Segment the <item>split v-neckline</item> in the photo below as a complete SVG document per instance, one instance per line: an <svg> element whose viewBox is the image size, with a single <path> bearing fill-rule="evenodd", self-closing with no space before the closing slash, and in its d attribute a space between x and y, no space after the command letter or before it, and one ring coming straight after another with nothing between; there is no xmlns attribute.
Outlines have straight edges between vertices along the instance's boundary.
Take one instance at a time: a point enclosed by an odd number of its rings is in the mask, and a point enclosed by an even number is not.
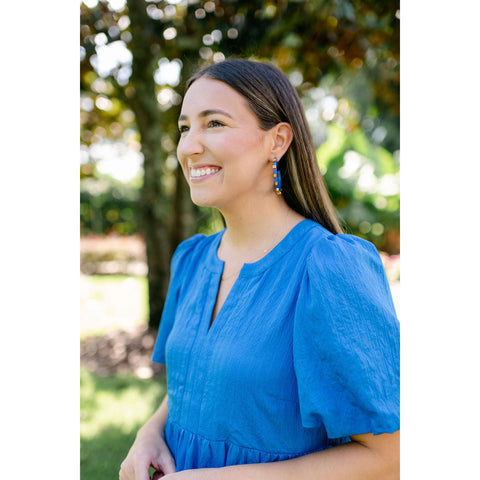
<svg viewBox="0 0 480 480"><path fill-rule="evenodd" d="M242 286L246 279L262 274L266 270L282 257L297 241L304 233L315 226L315 222L308 219L304 219L295 225L284 237L280 242L276 245L264 256L255 262L249 263L244 263L237 277L216 316L212 319L220 288L221 278L226 263L218 257L218 248L226 229L223 229L218 235L216 240L212 243L207 264L206 264L211 273L207 304L204 311L208 335L217 328L216 324L224 318L233 307L232 303L234 298L242 290Z"/></svg>

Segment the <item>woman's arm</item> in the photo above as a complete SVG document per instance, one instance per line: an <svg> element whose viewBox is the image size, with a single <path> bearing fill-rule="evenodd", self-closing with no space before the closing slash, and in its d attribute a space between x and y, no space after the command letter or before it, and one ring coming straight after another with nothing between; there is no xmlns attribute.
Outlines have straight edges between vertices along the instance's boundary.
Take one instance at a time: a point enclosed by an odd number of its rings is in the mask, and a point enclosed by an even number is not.
<svg viewBox="0 0 480 480"><path fill-rule="evenodd" d="M172 473L176 471L174 460L164 440L164 433L168 412L168 396L167 394L158 409L146 423L137 432L136 439L131 448L127 456L121 465L119 476L119 480L151 480L148 473L150 464L157 470L166 474Z"/></svg>
<svg viewBox="0 0 480 480"><path fill-rule="evenodd" d="M165 427L167 419L168 411L168 394L166 394L162 402L159 407L149 420L140 428L137 434L137 439L139 435L155 433L156 434L160 433L163 438L163 436Z"/></svg>
<svg viewBox="0 0 480 480"><path fill-rule="evenodd" d="M270 463L239 465L215 469L189 470L166 476L165 480L257 480L398 480L400 476L399 448L400 431L390 434L377 435L369 434L351 436L352 442L299 457L294 459Z"/></svg>

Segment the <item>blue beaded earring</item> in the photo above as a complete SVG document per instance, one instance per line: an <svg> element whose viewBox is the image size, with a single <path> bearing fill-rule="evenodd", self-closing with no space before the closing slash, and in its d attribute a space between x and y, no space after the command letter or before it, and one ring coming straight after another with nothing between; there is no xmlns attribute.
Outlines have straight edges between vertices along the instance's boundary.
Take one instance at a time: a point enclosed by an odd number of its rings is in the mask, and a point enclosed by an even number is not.
<svg viewBox="0 0 480 480"><path fill-rule="evenodd" d="M275 191L277 195L281 195L282 190L281 183L281 172L278 170L277 165L277 159L275 156L273 159L273 169L274 185Z"/></svg>

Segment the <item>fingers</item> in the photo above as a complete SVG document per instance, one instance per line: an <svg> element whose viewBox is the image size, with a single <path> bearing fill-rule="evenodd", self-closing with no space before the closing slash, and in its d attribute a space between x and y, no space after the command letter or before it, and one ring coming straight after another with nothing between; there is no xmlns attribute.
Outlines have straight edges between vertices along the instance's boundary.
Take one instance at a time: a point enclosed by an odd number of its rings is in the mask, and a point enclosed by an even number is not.
<svg viewBox="0 0 480 480"><path fill-rule="evenodd" d="M165 452L162 452L162 454L159 459L159 463L161 467L161 469L165 475L176 472L176 466L173 457L169 451Z"/></svg>
<svg viewBox="0 0 480 480"><path fill-rule="evenodd" d="M119 473L119 480L151 480L148 471L150 467L144 467L142 463L141 467L138 463L135 467L132 467L131 463L126 460L121 464L121 467Z"/></svg>
<svg viewBox="0 0 480 480"><path fill-rule="evenodd" d="M151 441L135 443L128 455L122 463L119 474L119 480L151 480L149 474L149 467L151 466L157 470L155 478L160 478L176 472L175 462L171 453L165 442L154 439L153 446Z"/></svg>
<svg viewBox="0 0 480 480"><path fill-rule="evenodd" d="M159 471L163 472L164 476L172 473L176 473L176 467L175 462L171 453L166 444L160 451L158 457L151 463L152 467Z"/></svg>
<svg viewBox="0 0 480 480"><path fill-rule="evenodd" d="M135 478L133 477L132 476L133 472L131 470L130 465L126 462L128 461L124 460L121 465L119 473L119 480L128 480L131 478Z"/></svg>
<svg viewBox="0 0 480 480"><path fill-rule="evenodd" d="M121 469L119 473L119 480L150 480L150 478L149 474L144 472L140 473L137 472L137 475L133 474L134 475L127 475L124 470ZM155 477L158 478L162 478L160 477Z"/></svg>

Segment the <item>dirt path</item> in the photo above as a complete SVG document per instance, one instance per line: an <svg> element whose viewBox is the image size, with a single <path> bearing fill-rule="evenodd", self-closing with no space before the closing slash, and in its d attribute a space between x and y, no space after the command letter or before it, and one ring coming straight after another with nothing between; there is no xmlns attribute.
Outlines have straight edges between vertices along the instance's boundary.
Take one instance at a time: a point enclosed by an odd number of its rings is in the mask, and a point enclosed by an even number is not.
<svg viewBox="0 0 480 480"><path fill-rule="evenodd" d="M90 337L83 340L80 347L81 359L81 366L98 375L104 376L118 374L132 374L141 378L147 378L164 373L164 367L151 361L151 357L157 333L157 330L149 330L144 326L138 326L125 330L114 330L102 336Z"/></svg>

